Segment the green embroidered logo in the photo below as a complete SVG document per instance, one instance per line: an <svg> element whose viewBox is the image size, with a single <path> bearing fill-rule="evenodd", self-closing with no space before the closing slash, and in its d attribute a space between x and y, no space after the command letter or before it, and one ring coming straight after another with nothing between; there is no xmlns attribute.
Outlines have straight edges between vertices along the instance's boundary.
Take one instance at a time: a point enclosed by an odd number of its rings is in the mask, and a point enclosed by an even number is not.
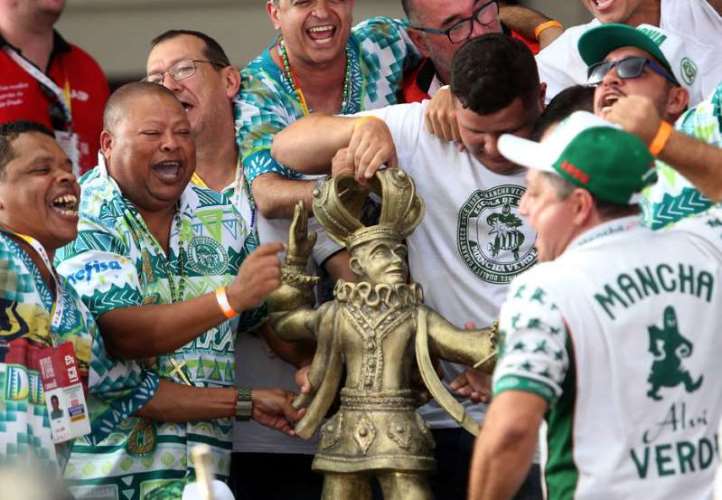
<svg viewBox="0 0 722 500"><path fill-rule="evenodd" d="M680 63L681 75L684 82L688 85L692 85L696 78L698 72L698 68L696 64L690 59L688 57L684 57Z"/></svg>
<svg viewBox="0 0 722 500"><path fill-rule="evenodd" d="M657 402L664 398L657 392L663 387L671 388L683 384L687 393L695 392L702 384L703 376L694 381L689 373L682 365L682 359L690 357L693 351L693 344L679 333L676 312L672 306L667 306L664 311L663 325L660 329L656 325L648 326L649 342L649 351L654 357L650 374L647 380L651 386L646 395Z"/></svg>
<svg viewBox="0 0 722 500"><path fill-rule="evenodd" d="M227 253L223 248L215 239L204 236L198 236L193 238L189 246L188 255L188 261L191 268L200 274L207 275L219 275L224 273L228 265L229 259Z"/></svg>
<svg viewBox="0 0 722 500"><path fill-rule="evenodd" d="M661 46L667 38L667 35L659 31L648 28L640 28L639 30L652 40L657 46Z"/></svg>
<svg viewBox="0 0 722 500"><path fill-rule="evenodd" d="M484 281L496 284L507 284L515 276L532 266L536 260L536 251L533 246L533 238L527 238L523 230L523 221L515 213L524 190L520 185L501 185L485 191L480 190L474 191L460 209L458 218L457 239L457 248L462 258L472 272Z"/></svg>

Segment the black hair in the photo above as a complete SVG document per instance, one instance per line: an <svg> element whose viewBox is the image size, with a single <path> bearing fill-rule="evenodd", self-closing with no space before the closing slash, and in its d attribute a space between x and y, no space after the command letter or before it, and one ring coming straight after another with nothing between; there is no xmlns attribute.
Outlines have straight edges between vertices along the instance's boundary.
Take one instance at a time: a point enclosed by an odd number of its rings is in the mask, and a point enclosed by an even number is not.
<svg viewBox="0 0 722 500"><path fill-rule="evenodd" d="M31 121L21 120L0 124L0 178L4 177L5 168L9 162L15 159L16 155L12 147L12 143L20 136L27 133L38 133L46 135L54 139L54 133L44 125Z"/></svg>
<svg viewBox="0 0 722 500"><path fill-rule="evenodd" d="M584 111L593 112L593 106L595 87L584 85L575 85L565 89L558 94L551 100L538 119L535 124L532 132L531 139L538 142L550 126L560 122L576 111Z"/></svg>
<svg viewBox="0 0 722 500"><path fill-rule="evenodd" d="M489 33L468 41L458 50L453 59L451 74L451 91L464 107L478 114L484 115L496 112L508 106L517 98L521 98L527 106L532 105L533 100L539 96L540 82L536 63L533 54L523 42L501 33Z"/></svg>
<svg viewBox="0 0 722 500"><path fill-rule="evenodd" d="M203 41L205 45L203 52L205 57L211 62L218 66L223 67L230 66L231 62L221 45L213 38L206 34L195 30L179 29L173 29L166 31L152 39L151 44L151 49L163 42L181 36L193 36Z"/></svg>

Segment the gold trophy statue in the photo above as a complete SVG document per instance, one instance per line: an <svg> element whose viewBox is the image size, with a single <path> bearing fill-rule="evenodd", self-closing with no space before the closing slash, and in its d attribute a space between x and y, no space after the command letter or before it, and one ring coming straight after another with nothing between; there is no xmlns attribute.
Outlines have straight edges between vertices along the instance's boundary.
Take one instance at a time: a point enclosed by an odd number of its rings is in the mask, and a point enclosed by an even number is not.
<svg viewBox="0 0 722 500"><path fill-rule="evenodd" d="M307 215L302 205L297 205L290 231L287 258L282 273L283 284L269 300L273 330L281 338L288 341L315 340L317 347L308 375L311 391L298 397L294 405L308 409L295 428L299 437L310 438L321 425L321 438L312 469L324 472L323 500L363 500L371 498L370 480L377 477L386 500L410 499L419 500L432 498L426 474L434 469L432 435L416 411L420 399L414 383L419 373L431 395L463 426L472 433L478 433L478 424L465 414L463 406L447 392L438 377L432 363L432 356L469 365L477 365L491 374L495 350L495 334L493 329L475 331L458 329L424 304L421 285L409 283L405 240L424 216L424 203L416 194L413 180L399 168L378 171L368 187L381 197L381 214L377 225L366 227L358 219L369 190L358 185L350 175L326 180L314 193L313 212L318 221L334 239L349 248L351 269L358 278L358 283L338 282L334 290L334 299L313 310L312 278L305 275L306 262L315 241L315 234L307 235ZM344 385L340 392L340 409L329 421L323 422L345 375Z"/></svg>

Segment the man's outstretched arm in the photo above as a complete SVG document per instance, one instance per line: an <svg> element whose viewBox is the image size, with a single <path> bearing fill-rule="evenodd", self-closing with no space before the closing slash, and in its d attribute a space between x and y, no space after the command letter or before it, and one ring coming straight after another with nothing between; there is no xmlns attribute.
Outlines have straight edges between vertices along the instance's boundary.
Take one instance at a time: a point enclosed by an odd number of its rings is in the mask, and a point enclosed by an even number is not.
<svg viewBox="0 0 722 500"><path fill-rule="evenodd" d="M138 411L136 415L162 422L172 422L181 423L190 421L207 420L234 416L237 396L236 388L218 388L196 387L178 384L168 380L161 380L156 394L143 408ZM293 435L292 425L302 417L303 412L293 408L292 403L295 394L281 389L253 389L251 393L252 405L252 418L263 425Z"/></svg>
<svg viewBox="0 0 722 500"><path fill-rule="evenodd" d="M672 130L666 143L658 154L658 158L672 167L691 182L700 192L714 202L722 201L722 148L704 142L677 130ZM622 126L626 131L636 134L644 141L649 144L654 140L655 136L660 129L661 119L650 99L642 96L627 96L619 99L603 117L608 120Z"/></svg>
<svg viewBox="0 0 722 500"><path fill-rule="evenodd" d="M396 152L391 134L385 122L379 118L371 116L353 117L343 117L318 114L313 114L295 122L274 137L271 153L275 160L299 172L307 174L329 173L334 156L338 150L347 148L353 161L357 179L370 178L381 165L396 165Z"/></svg>
<svg viewBox="0 0 722 500"><path fill-rule="evenodd" d="M505 391L494 398L485 419L484 424L475 444L470 473L469 500L498 500L512 498L528 473L536 447L539 427L547 407L547 402L542 398L532 393L517 391Z"/></svg>

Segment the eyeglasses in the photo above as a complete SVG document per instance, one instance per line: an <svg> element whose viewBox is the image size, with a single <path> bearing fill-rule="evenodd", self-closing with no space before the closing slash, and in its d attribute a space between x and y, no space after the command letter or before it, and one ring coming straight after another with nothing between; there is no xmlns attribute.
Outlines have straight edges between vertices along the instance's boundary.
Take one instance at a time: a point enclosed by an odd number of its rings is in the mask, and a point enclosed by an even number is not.
<svg viewBox="0 0 722 500"><path fill-rule="evenodd" d="M499 11L497 0L493 0L484 4L475 10L470 17L462 19L449 28L445 30L420 26L408 26L412 29L431 34L446 35L452 44L458 44L466 41L472 36L475 21L484 28L490 28L497 24Z"/></svg>
<svg viewBox="0 0 722 500"><path fill-rule="evenodd" d="M669 73L669 71L655 61L643 57L635 56L626 58L616 61L602 61L591 66L588 70L588 83L592 85L598 85L611 70L616 67L617 75L622 79L632 79L640 77L643 73L646 66L653 71L666 79L675 85L679 85L675 77Z"/></svg>
<svg viewBox="0 0 722 500"><path fill-rule="evenodd" d="M163 83L165 74L170 75L176 82L184 80L194 75L197 69L197 63L206 63L220 69L226 67L228 64L206 60L182 60L170 67L167 71L148 74L143 80L143 81L162 85Z"/></svg>

